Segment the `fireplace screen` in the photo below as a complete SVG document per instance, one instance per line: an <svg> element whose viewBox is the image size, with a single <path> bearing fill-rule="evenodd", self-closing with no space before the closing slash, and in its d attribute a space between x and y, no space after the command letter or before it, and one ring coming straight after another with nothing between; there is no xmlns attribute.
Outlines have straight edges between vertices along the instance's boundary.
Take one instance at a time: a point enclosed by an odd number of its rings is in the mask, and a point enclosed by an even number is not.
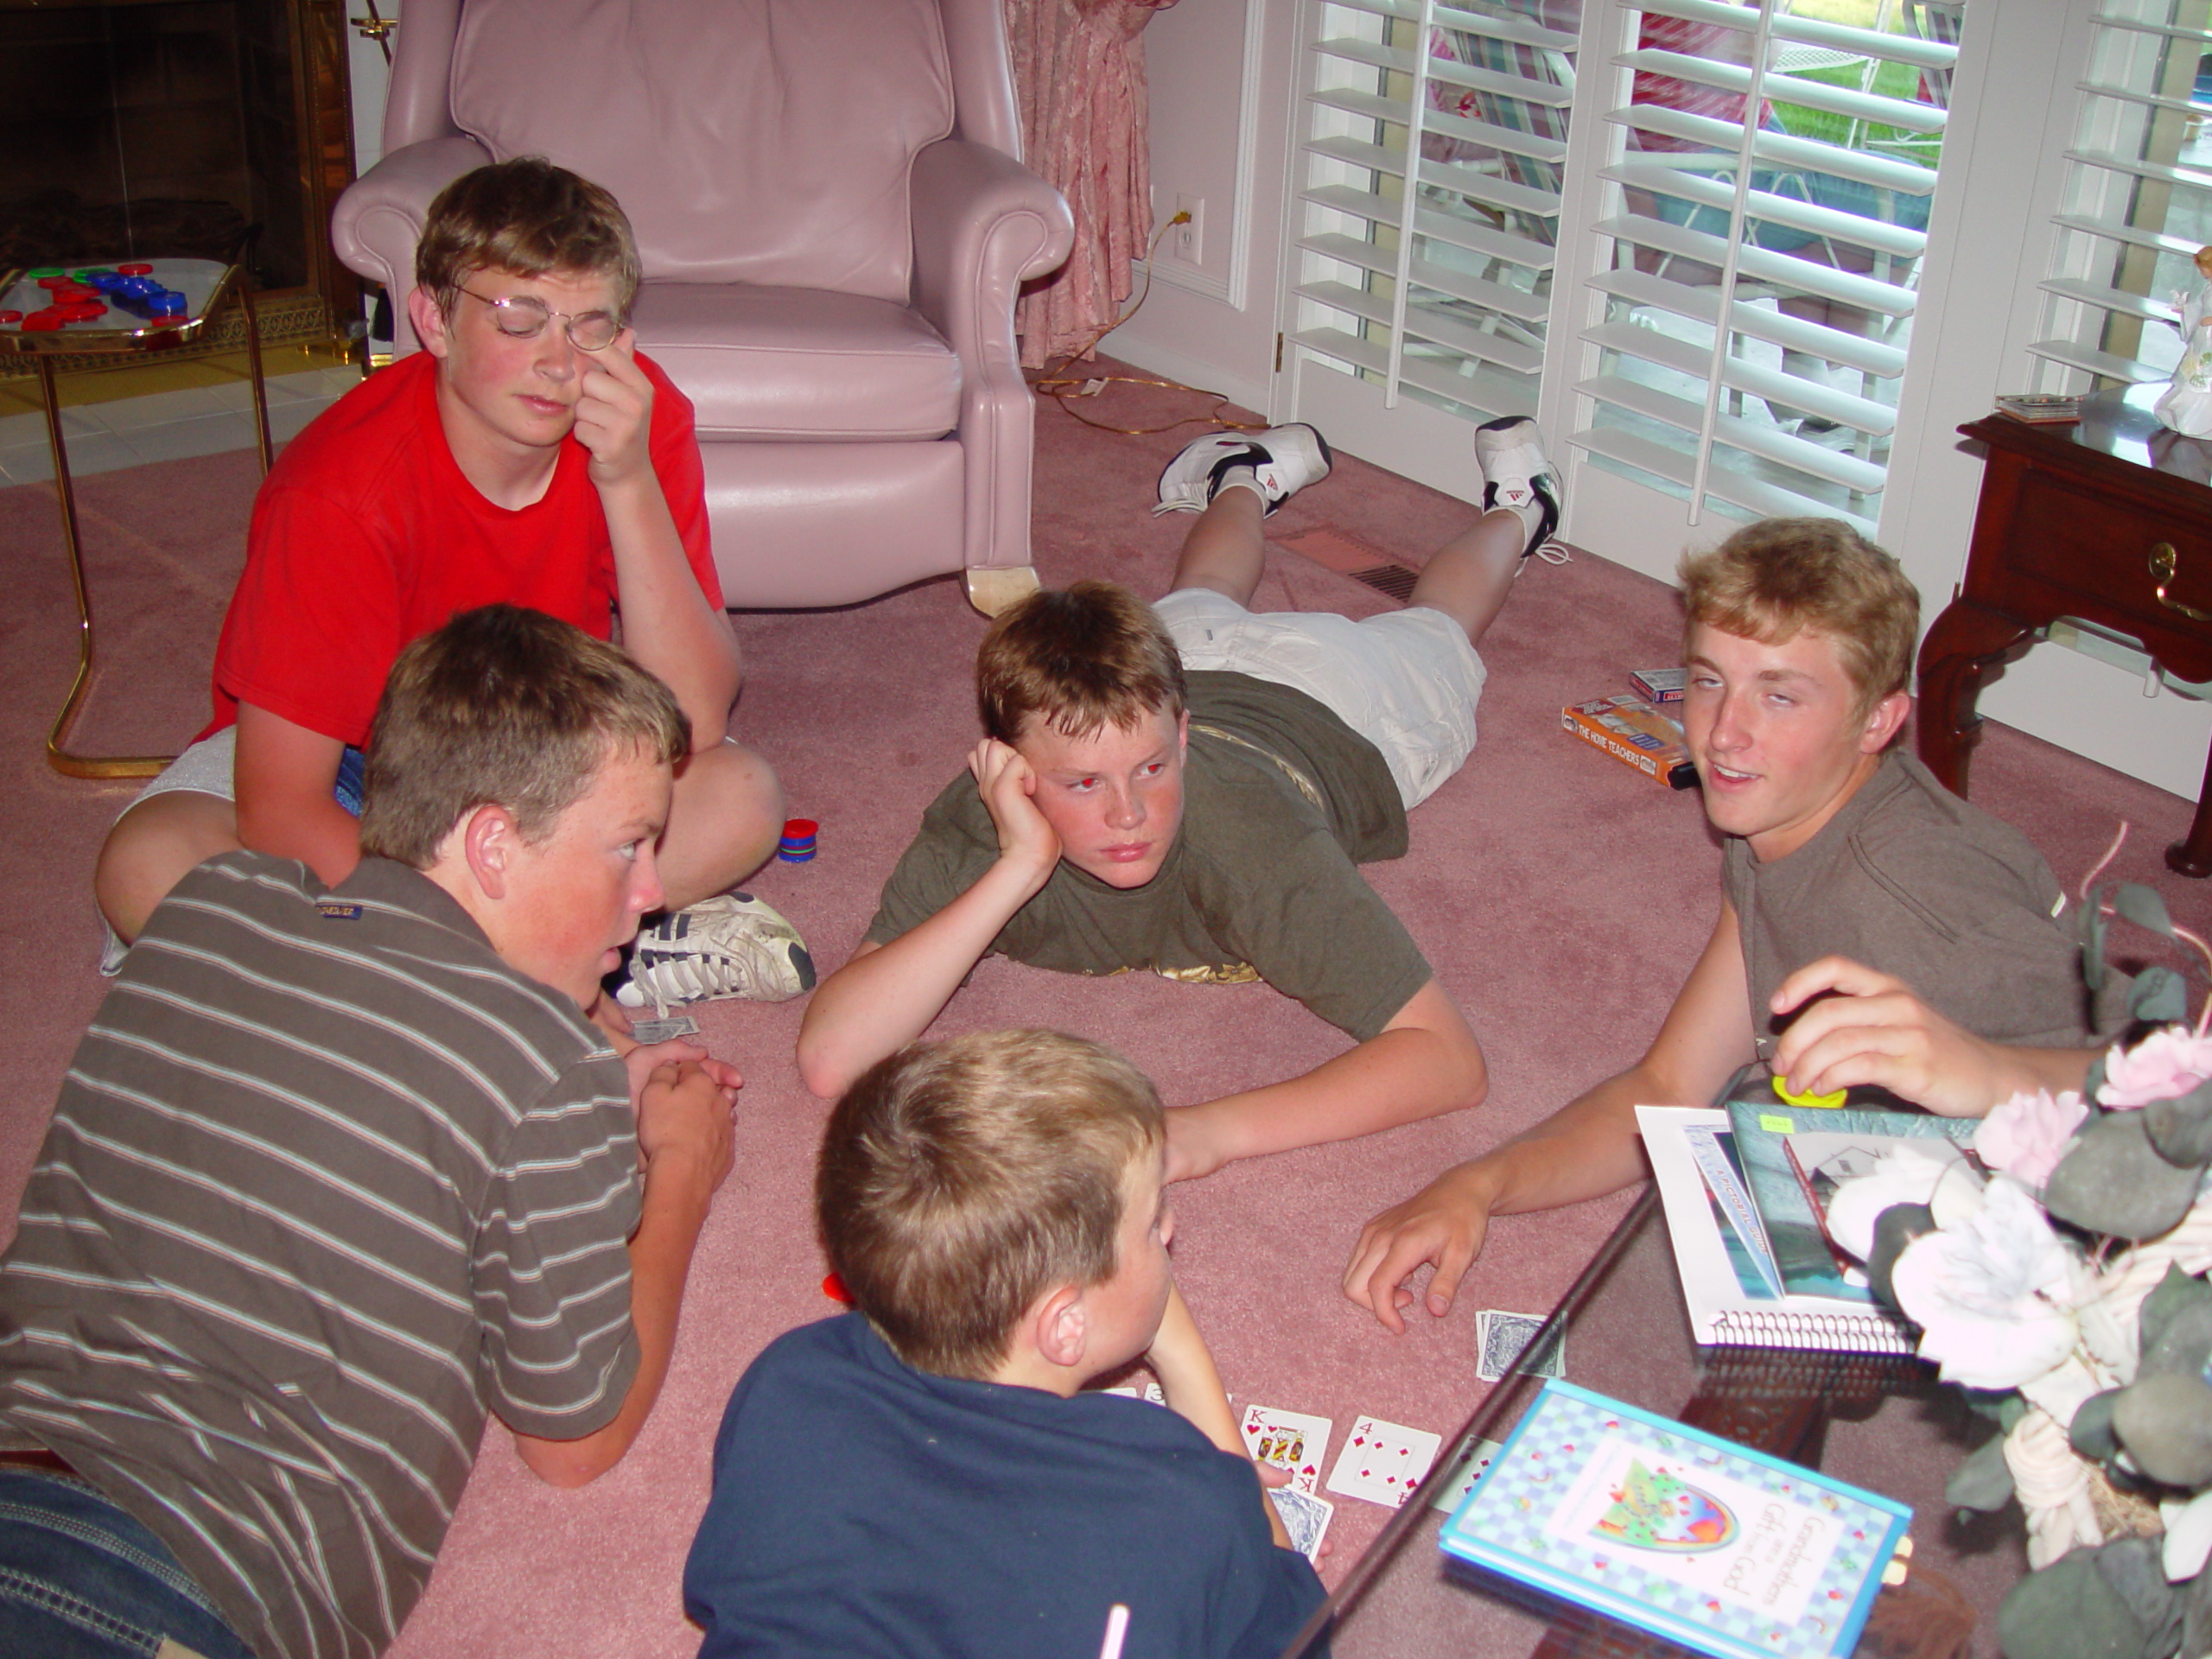
<svg viewBox="0 0 2212 1659"><path fill-rule="evenodd" d="M245 264L259 296L265 337L297 340L338 335L359 314L359 288L329 251L329 205L353 176L340 7L326 0L121 0L81 4L0 0L0 268L180 255Z"/></svg>

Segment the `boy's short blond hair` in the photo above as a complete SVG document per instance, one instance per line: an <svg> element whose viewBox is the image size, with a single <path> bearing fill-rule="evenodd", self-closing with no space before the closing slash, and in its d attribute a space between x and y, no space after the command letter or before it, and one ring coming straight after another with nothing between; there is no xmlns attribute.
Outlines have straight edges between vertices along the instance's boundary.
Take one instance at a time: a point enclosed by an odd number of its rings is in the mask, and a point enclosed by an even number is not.
<svg viewBox="0 0 2212 1659"><path fill-rule="evenodd" d="M1709 551L1684 556L1678 572L1685 606L1685 651L1690 629L1700 625L1727 633L1777 645L1808 628L1835 639L1844 669L1856 689L1862 715L1893 692L1910 691L1919 621L1919 593L1895 559L1838 518L1769 518L1746 526Z"/></svg>
<svg viewBox="0 0 2212 1659"><path fill-rule="evenodd" d="M906 1363L934 1374L984 1379L1007 1357L1019 1322L1040 1296L1063 1284L1100 1284L1115 1274L1128 1177L1140 1159L1157 1159L1166 1137L1161 1106L1153 1084L1128 1060L1087 1039L1045 1030L982 1033L905 1048L866 1071L831 1111L819 1155L815 1195L821 1243L847 1294Z"/></svg>
<svg viewBox="0 0 2212 1659"><path fill-rule="evenodd" d="M494 270L524 277L584 273L606 277L615 288L614 314L626 323L643 272L631 224L613 196L606 189L539 156L521 156L473 169L449 183L431 203L416 251L416 282L432 296L442 315L450 317L463 280L474 270Z"/></svg>
<svg viewBox="0 0 2212 1659"><path fill-rule="evenodd" d="M1126 730L1156 712L1179 717L1187 701L1180 653L1152 607L1120 584L1085 580L1062 590L1044 590L1030 594L998 616L979 649L976 671L979 712L985 734L1011 745L1017 743L1027 721L1035 717L1071 738L1088 738L1109 724Z"/></svg>
<svg viewBox="0 0 2212 1659"><path fill-rule="evenodd" d="M362 852L427 869L459 821L480 805L505 807L525 842L541 842L567 808L588 792L610 754L628 750L673 766L690 753L690 723L667 686L618 648L543 613L501 603L461 613L409 645L396 660L376 712L365 757L360 836Z"/></svg>

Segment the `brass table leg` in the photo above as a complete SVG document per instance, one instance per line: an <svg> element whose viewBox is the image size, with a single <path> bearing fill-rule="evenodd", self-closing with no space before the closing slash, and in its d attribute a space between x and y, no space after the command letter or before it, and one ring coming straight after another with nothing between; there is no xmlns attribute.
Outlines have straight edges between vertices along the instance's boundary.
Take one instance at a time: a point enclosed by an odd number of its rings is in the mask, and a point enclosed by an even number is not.
<svg viewBox="0 0 2212 1659"><path fill-rule="evenodd" d="M68 468L52 356L40 353L36 357L64 538L79 618L79 656L76 673L66 701L49 729L45 746L48 761L56 772L77 778L105 779L153 776L162 771L175 756L93 756L76 753L64 747L68 731L88 688L94 656L93 632L72 482Z"/></svg>
<svg viewBox="0 0 2212 1659"><path fill-rule="evenodd" d="M70 691L45 741L47 758L53 769L67 776L91 779L150 777L162 771L175 756L96 756L76 753L65 747L67 734L88 690L94 655L94 636L71 476L68 467L52 355L41 352L36 357L64 538L79 616L79 663ZM265 479L274 461L257 315L242 278L234 291L242 308L247 345L257 445L262 475Z"/></svg>
<svg viewBox="0 0 2212 1659"><path fill-rule="evenodd" d="M256 314L245 279L242 275L235 290L242 308L247 344L258 454L262 475L265 480L274 462L265 394L263 362Z"/></svg>

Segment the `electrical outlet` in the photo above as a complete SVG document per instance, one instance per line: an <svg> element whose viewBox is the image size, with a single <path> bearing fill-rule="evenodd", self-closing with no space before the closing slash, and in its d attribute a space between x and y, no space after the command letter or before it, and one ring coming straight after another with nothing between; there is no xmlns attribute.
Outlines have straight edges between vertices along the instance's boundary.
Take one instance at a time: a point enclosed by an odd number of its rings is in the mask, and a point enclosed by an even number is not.
<svg viewBox="0 0 2212 1659"><path fill-rule="evenodd" d="M1173 225L1170 238L1172 252L1177 259L1194 267L1203 264L1205 199L1188 194L1177 194L1176 206L1178 215L1187 215L1186 221Z"/></svg>

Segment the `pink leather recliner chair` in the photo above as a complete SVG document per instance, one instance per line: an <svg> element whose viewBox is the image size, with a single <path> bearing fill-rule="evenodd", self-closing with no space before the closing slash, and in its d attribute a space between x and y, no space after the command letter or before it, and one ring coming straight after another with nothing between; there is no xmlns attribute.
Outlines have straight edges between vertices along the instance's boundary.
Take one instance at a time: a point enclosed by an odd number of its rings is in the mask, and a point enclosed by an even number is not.
<svg viewBox="0 0 2212 1659"><path fill-rule="evenodd" d="M645 276L633 312L639 342L696 404L716 559L731 606L804 607L859 601L926 575L964 570L970 600L991 613L1035 586L1028 552L1034 403L1020 372L1011 319L1020 282L1058 268L1072 242L1071 214L1058 194L1025 168L1000 0L406 0L385 111L383 160L344 194L333 218L338 257L394 296L402 353L419 348L397 303L413 285L413 255L429 200L455 175L486 162L540 153L612 190L634 224Z"/></svg>

